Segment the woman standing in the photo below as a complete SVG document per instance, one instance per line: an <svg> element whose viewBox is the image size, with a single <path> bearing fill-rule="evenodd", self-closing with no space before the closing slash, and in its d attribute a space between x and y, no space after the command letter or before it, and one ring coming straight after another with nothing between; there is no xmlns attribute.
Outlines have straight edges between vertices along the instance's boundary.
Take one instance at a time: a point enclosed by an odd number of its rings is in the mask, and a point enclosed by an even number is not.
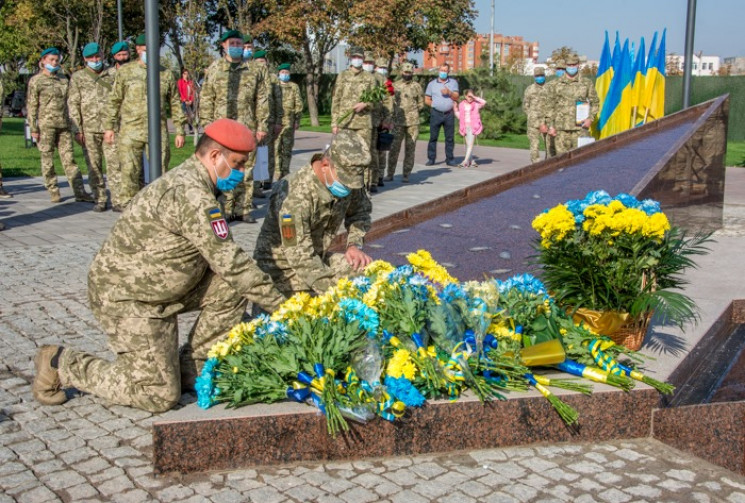
<svg viewBox="0 0 745 503"><path fill-rule="evenodd" d="M457 167L464 168L474 168L478 166L472 159L472 151L475 139L482 131L483 129L479 111L486 103L486 101L474 95L472 89L467 89L464 93L465 97L460 103L453 105L454 112L459 121L459 132L464 138L466 146L466 152L463 162Z"/></svg>

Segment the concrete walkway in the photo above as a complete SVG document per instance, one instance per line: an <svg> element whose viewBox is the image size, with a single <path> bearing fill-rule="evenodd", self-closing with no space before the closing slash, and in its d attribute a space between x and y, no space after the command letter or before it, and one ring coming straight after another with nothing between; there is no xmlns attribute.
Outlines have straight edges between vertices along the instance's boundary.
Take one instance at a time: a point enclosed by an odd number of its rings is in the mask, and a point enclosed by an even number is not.
<svg viewBox="0 0 745 503"><path fill-rule="evenodd" d="M105 338L87 306L86 281L88 265L119 214L91 212L92 204L74 203L70 188L63 183L63 204L51 205L40 178L4 179L4 185L16 197L0 201L0 220L9 227L0 234L0 287L3 293L0 305L0 503L12 501L256 501L395 502L444 501L577 501L581 502L672 501L716 501L745 502L745 478L649 439L592 444L548 445L336 463L310 464L178 477L153 477L151 461L152 439L150 426L157 416L89 396L77 397L58 407L39 406L32 398L33 356L39 344L63 344L110 357ZM717 316L731 298L743 298L741 251L745 242L745 169L729 169L727 175L726 228L716 234L718 241L711 255L700 260L700 269L691 273L692 292L703 309L701 327ZM529 159L526 151L480 147L475 151L481 167L465 171L439 164L431 167L416 165L411 185L394 181L373 197L375 219L524 165ZM328 141L329 134L299 133L292 169L297 168ZM682 338L676 354L654 353L660 359L659 374L666 374L687 352L700 329L690 328ZM237 241L250 251L260 226L240 223L232 226ZM195 317L191 314L180 318L180 333L185 334ZM418 143L417 160L424 161L425 142ZM183 403L193 402L193 396L184 396ZM257 200L260 213L266 200ZM462 146L456 146L456 154L462 154Z"/></svg>

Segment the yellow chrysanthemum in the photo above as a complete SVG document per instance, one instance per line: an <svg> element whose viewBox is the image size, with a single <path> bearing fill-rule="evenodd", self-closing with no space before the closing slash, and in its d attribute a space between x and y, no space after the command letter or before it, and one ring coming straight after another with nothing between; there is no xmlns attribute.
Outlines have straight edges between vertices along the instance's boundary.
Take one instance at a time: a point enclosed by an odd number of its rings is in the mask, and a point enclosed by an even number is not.
<svg viewBox="0 0 745 503"><path fill-rule="evenodd" d="M668 219L665 214L660 212L661 213L656 213L650 216L645 223L642 233L646 236L655 238L659 240L663 239L666 232L670 230L670 224Z"/></svg>
<svg viewBox="0 0 745 503"><path fill-rule="evenodd" d="M301 316L305 312L305 307L311 298L309 292L298 292L288 299L270 316L273 321L283 321L289 324Z"/></svg>
<svg viewBox="0 0 745 503"><path fill-rule="evenodd" d="M411 358L410 352L405 349L397 349L387 364L386 374L392 377L397 378L403 376L411 381L415 377L417 369Z"/></svg>
<svg viewBox="0 0 745 503"><path fill-rule="evenodd" d="M516 341L520 341L522 336L516 332L508 326L503 322L497 323L492 323L486 332L492 335L498 339L512 339Z"/></svg>
<svg viewBox="0 0 745 503"><path fill-rule="evenodd" d="M450 283L455 283L459 281L448 273L447 269L434 260L429 252L425 250L418 250L417 252L407 255L407 259L413 267L415 271L420 273L427 277L434 282L444 286Z"/></svg>
<svg viewBox="0 0 745 503"><path fill-rule="evenodd" d="M564 204L560 204L549 210L536 216L532 222L532 227L541 235L541 245L545 248L550 247L553 242L561 242L567 235L575 230L575 220L573 215Z"/></svg>
<svg viewBox="0 0 745 503"><path fill-rule="evenodd" d="M386 275L394 270L396 268L388 262L381 260L375 260L368 265L365 269L365 275L369 277L376 276L382 276Z"/></svg>

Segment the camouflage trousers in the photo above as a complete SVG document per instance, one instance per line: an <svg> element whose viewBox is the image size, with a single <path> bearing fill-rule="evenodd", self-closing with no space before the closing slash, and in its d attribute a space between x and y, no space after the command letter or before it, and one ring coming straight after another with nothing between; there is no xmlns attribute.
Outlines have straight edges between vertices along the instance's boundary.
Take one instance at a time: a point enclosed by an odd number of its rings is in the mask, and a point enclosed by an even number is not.
<svg viewBox="0 0 745 503"><path fill-rule="evenodd" d="M364 177L364 182L366 187L370 187L377 184L380 176L379 165L379 152L377 146L379 133L376 127L371 129L370 144L370 150L371 160L367 170L365 170Z"/></svg>
<svg viewBox="0 0 745 503"><path fill-rule="evenodd" d="M113 206L125 207L144 185L143 154L147 154L148 142L135 139L123 134L117 136L116 140L119 163L119 176L116 184L113 180L109 183ZM161 138L161 160L162 172L167 171L170 158L170 137L162 131Z"/></svg>
<svg viewBox="0 0 745 503"><path fill-rule="evenodd" d="M577 148L578 138L586 135L587 133L583 130L558 130L554 139L556 154L559 155Z"/></svg>
<svg viewBox="0 0 745 503"><path fill-rule="evenodd" d="M547 157L552 157L556 155L554 142L554 138L545 133L541 133L537 127L531 127L529 126L527 130L527 134L529 141L531 162L534 163L540 161L540 140L542 139L547 153Z"/></svg>
<svg viewBox="0 0 745 503"><path fill-rule="evenodd" d="M275 145L275 140L277 135L273 133L273 128L270 127L270 131L264 139L262 144L267 146L268 161L268 165L269 181L273 180L274 175L276 166Z"/></svg>
<svg viewBox="0 0 745 503"><path fill-rule="evenodd" d="M76 198L82 198L85 194L84 185L82 175L74 159L73 152L72 135L68 129L40 129L40 135L38 143L41 160L41 172L44 179L44 183L47 190L52 191L59 190L57 178L54 168L54 150L57 149L64 170Z"/></svg>
<svg viewBox="0 0 745 503"><path fill-rule="evenodd" d="M389 154L387 170L387 176L392 177L395 173L402 144L403 142L405 146L405 153L403 163L403 175L408 176L412 171L414 167L416 143L419 131L419 125L396 125L394 132L394 140Z"/></svg>
<svg viewBox="0 0 745 503"><path fill-rule="evenodd" d="M103 141L103 133L88 131L84 131L85 146L84 151L85 160L88 167L88 182L96 202L105 204L107 201L106 187L103 175L103 160L105 157L106 162L107 172L110 172L113 166L114 171L118 171L118 156L116 144L111 145Z"/></svg>
<svg viewBox="0 0 745 503"><path fill-rule="evenodd" d="M274 139L274 147L275 169L272 179L275 181L286 176L290 173L290 168L295 135L294 125L284 126Z"/></svg>
<svg viewBox="0 0 745 503"><path fill-rule="evenodd" d="M233 326L240 322L246 309L247 300L217 275L208 271L195 290L176 303L176 314L163 318L117 317L111 314L114 307L102 303L95 288L91 287L89 298L92 310L108 337L109 346L116 356L112 361L79 351L65 348L59 363L59 373L63 386L76 388L106 399L113 403L135 407L152 412L163 412L174 406L180 398L183 378L191 381L199 373L211 346L226 337ZM177 322L177 314L201 308L201 313L188 336L188 340L179 357ZM163 306L165 312L174 312L173 306Z"/></svg>

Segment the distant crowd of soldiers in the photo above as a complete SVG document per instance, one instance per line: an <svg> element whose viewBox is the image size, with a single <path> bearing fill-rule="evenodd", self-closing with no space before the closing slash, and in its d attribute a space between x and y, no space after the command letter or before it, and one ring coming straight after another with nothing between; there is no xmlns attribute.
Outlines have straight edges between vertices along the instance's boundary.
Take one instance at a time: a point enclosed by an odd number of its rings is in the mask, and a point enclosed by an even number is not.
<svg viewBox="0 0 745 503"><path fill-rule="evenodd" d="M539 147L541 138L545 146L546 157L553 157L578 147L579 138L589 136L590 128L599 108L599 101L593 81L579 75L579 57L572 53L564 60L560 59L555 62L556 78L547 83L544 67L536 67L534 71L534 82L525 91L523 101L523 109L527 117L527 133L530 143L531 162L540 161Z"/></svg>

